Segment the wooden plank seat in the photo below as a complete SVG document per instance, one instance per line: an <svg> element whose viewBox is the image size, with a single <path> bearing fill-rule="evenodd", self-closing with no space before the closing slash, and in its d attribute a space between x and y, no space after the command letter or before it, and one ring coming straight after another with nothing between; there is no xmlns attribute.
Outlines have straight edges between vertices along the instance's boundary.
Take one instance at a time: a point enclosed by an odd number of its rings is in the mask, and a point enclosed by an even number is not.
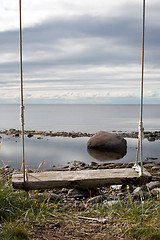
<svg viewBox="0 0 160 240"><path fill-rule="evenodd" d="M15 189L36 190L46 189L63 188L63 187L68 188L93 188L106 186L113 185L142 185L150 181L152 177L150 173L148 173L144 168L143 175L139 177L139 173L134 170L136 169L130 168L124 168L122 169L109 169L91 170L69 171L50 171L31 173L27 173L27 180L24 185L23 178L23 174L13 174L12 179L12 184Z"/></svg>

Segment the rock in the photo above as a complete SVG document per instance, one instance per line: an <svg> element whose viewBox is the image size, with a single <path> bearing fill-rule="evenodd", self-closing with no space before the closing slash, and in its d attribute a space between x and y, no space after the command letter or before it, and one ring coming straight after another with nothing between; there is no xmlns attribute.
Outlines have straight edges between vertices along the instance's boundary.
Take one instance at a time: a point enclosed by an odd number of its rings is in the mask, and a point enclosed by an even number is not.
<svg viewBox="0 0 160 240"><path fill-rule="evenodd" d="M141 188L142 187L137 187L133 192L134 199L135 198L137 198L141 197L142 199L143 195L143 192Z"/></svg>
<svg viewBox="0 0 160 240"><path fill-rule="evenodd" d="M158 181L154 182L151 182L146 184L146 187L150 190L154 189L155 188L160 187L160 182Z"/></svg>
<svg viewBox="0 0 160 240"><path fill-rule="evenodd" d="M90 192L88 190L80 189L70 189L68 192L68 198L76 198L76 199L78 198L83 199L81 198L86 198L90 197Z"/></svg>
<svg viewBox="0 0 160 240"><path fill-rule="evenodd" d="M155 170L160 170L160 166L153 166L151 169L154 171Z"/></svg>
<svg viewBox="0 0 160 240"><path fill-rule="evenodd" d="M16 129L9 129L9 132L13 133L11 132L16 132Z"/></svg>
<svg viewBox="0 0 160 240"><path fill-rule="evenodd" d="M110 185L111 189L115 190L119 190L122 189L122 185L111 185L111 187Z"/></svg>
<svg viewBox="0 0 160 240"><path fill-rule="evenodd" d="M151 168L155 166L154 163L146 163L148 164L144 164L145 168Z"/></svg>
<svg viewBox="0 0 160 240"><path fill-rule="evenodd" d="M98 163L94 162L90 162L89 165L90 166L98 166Z"/></svg>
<svg viewBox="0 0 160 240"><path fill-rule="evenodd" d="M118 200L114 200L110 201L106 200L104 202L103 200L103 205L109 206L110 207L114 205L119 203L119 201Z"/></svg>
<svg viewBox="0 0 160 240"><path fill-rule="evenodd" d="M106 132L105 131L101 131L99 132L89 139L87 143L87 147L89 151L94 150L92 149L104 152L105 150L105 152L104 156L108 151L109 155L109 158L113 158L112 155L113 154L118 154L118 157L120 154L122 158L126 153L127 151L127 144L126 140L122 137L115 134Z"/></svg>
<svg viewBox="0 0 160 240"><path fill-rule="evenodd" d="M151 193L155 196L160 194L160 188L155 188L151 190Z"/></svg>
<svg viewBox="0 0 160 240"><path fill-rule="evenodd" d="M91 198L87 201L87 204L94 204L101 203L103 199L103 196L102 195L98 195L100 196L96 196Z"/></svg>
<svg viewBox="0 0 160 240"><path fill-rule="evenodd" d="M81 161L73 160L75 161L71 161L70 165L74 166L75 167L83 167L87 165L87 164Z"/></svg>
<svg viewBox="0 0 160 240"><path fill-rule="evenodd" d="M52 171L67 171L69 169L69 165L64 165L66 166L61 165L63 166L59 166L55 167L57 166L52 166Z"/></svg>
<svg viewBox="0 0 160 240"><path fill-rule="evenodd" d="M17 133L13 136L18 137L19 137L19 133Z"/></svg>
<svg viewBox="0 0 160 240"><path fill-rule="evenodd" d="M50 195L49 202L59 202L61 199L60 195L53 193Z"/></svg>
<svg viewBox="0 0 160 240"><path fill-rule="evenodd" d="M155 137L148 137L148 141L152 142L155 141Z"/></svg>
<svg viewBox="0 0 160 240"><path fill-rule="evenodd" d="M144 159L147 161L151 161L158 160L158 158L156 157L148 157Z"/></svg>
<svg viewBox="0 0 160 240"><path fill-rule="evenodd" d="M26 136L29 138L33 137L34 136L30 133Z"/></svg>
<svg viewBox="0 0 160 240"><path fill-rule="evenodd" d="M88 165L89 168L97 169L98 167L98 163L94 162L90 162Z"/></svg>
<svg viewBox="0 0 160 240"><path fill-rule="evenodd" d="M152 182L155 182L160 180L160 178L155 176L155 178L153 175L152 180Z"/></svg>

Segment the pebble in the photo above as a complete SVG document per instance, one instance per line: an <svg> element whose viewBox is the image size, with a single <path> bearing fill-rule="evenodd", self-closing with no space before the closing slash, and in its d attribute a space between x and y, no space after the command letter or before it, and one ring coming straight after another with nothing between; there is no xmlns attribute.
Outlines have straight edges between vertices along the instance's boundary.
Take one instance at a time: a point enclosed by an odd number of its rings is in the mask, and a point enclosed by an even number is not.
<svg viewBox="0 0 160 240"><path fill-rule="evenodd" d="M112 206L119 203L119 201L118 200L114 200L110 201L105 200L104 202L103 200L103 205L111 207Z"/></svg>
<svg viewBox="0 0 160 240"><path fill-rule="evenodd" d="M111 187L110 185L111 189L116 190L120 190L122 187L122 185L111 185Z"/></svg>
<svg viewBox="0 0 160 240"><path fill-rule="evenodd" d="M151 182L146 184L146 187L150 190L154 189L155 188L160 187L160 182L158 181L154 182Z"/></svg>
<svg viewBox="0 0 160 240"><path fill-rule="evenodd" d="M80 189L70 189L68 192L67 197L70 198L76 198L74 199L80 198L78 199L82 198L86 198L90 197L90 192L88 190Z"/></svg>
<svg viewBox="0 0 160 240"><path fill-rule="evenodd" d="M140 197L138 196L142 197L143 196L143 192L141 188L142 187L137 187L133 192L133 196L136 197Z"/></svg>
<svg viewBox="0 0 160 240"><path fill-rule="evenodd" d="M154 163L146 163L148 164L144 164L145 168L151 168L155 166Z"/></svg>
<svg viewBox="0 0 160 240"><path fill-rule="evenodd" d="M151 195L150 191L146 191L146 189L145 187L143 191L142 189L144 188L138 187L133 191L133 195L132 193L134 199L138 199L143 200L145 198L149 197Z"/></svg>
<svg viewBox="0 0 160 240"><path fill-rule="evenodd" d="M33 137L34 136L30 133L26 136L29 138Z"/></svg>
<svg viewBox="0 0 160 240"><path fill-rule="evenodd" d="M153 172L155 170L160 170L160 166L153 166L152 168Z"/></svg>
<svg viewBox="0 0 160 240"><path fill-rule="evenodd" d="M101 195L97 196L91 198L87 200L87 204L92 204L101 203L103 199L103 196Z"/></svg>
<svg viewBox="0 0 160 240"><path fill-rule="evenodd" d="M49 202L60 202L58 201L62 200L60 194L51 193L53 194L50 195Z"/></svg>
<svg viewBox="0 0 160 240"><path fill-rule="evenodd" d="M154 195L160 194L160 188L156 188L152 189L151 193Z"/></svg>

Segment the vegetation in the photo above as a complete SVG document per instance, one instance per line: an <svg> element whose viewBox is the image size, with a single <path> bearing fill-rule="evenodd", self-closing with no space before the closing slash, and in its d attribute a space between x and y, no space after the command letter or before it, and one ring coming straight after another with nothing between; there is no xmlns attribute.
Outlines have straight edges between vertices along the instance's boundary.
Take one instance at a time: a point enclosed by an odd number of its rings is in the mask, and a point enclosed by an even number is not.
<svg viewBox="0 0 160 240"><path fill-rule="evenodd" d="M42 192L34 191L30 192L27 200L25 191L14 191L10 182L10 173L5 170L1 170L0 175L0 239L5 240L11 240L32 239L32 234L38 233L39 229L45 230L51 224L56 230L57 223L59 228L66 226L68 224L78 228L77 224L81 225L83 221L83 225L87 227L83 230L93 228L93 224L90 223L96 221L96 226L100 226L99 230L103 236L112 235L116 239L120 238L131 239L156 240L160 239L160 196L152 197L151 196L144 200L133 200L129 193L126 201L119 201L112 205L102 204L94 204L86 205L86 209L79 209L76 205L72 204L68 206L56 201L54 202L50 200L51 192L47 191ZM81 223L77 222L81 220ZM96 239L102 239L101 237Z"/></svg>

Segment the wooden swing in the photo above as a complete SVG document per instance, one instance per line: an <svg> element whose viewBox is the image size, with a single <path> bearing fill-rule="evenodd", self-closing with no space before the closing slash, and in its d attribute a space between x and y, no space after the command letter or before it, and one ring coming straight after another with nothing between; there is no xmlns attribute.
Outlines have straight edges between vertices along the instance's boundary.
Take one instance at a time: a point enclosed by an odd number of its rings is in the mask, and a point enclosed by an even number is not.
<svg viewBox="0 0 160 240"><path fill-rule="evenodd" d="M144 61L144 43L145 21L145 0L143 0L143 23L142 46L142 65L141 88L141 98L140 113L139 130L138 147L136 160L135 164L133 168L111 169L92 170L70 171L48 171L44 172L28 173L25 166L24 131L24 115L23 92L23 79L22 56L22 35L21 12L21 0L19 0L20 22L20 58L21 80L21 115L22 137L22 157L23 173L17 174L13 174L12 179L12 184L15 189L23 189L27 191L32 190L48 189L61 188L63 187L68 188L93 188L106 186L113 185L141 185L146 183L150 181L152 177L143 167L143 154L142 147L143 133L144 131L142 118L143 112L143 83ZM139 162L139 154L140 156L140 165Z"/></svg>

